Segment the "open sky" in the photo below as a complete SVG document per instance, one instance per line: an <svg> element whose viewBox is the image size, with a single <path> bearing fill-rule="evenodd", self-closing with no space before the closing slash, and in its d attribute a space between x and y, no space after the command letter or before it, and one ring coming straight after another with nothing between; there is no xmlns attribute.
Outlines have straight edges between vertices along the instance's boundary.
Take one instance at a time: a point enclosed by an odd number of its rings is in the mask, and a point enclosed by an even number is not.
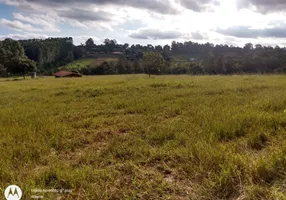
<svg viewBox="0 0 286 200"><path fill-rule="evenodd" d="M225 44L239 46L244 46L244 44L250 42L254 44L286 46L286 0L79 0L0 0L0 40L7 37L17 39L59 37L72 36L75 44L84 43L88 38L92 37L97 45L102 43L105 38L116 39L118 43L163 45L170 44L173 40L178 41L184 41L189 40L201 43L209 42L216 44Z"/></svg>

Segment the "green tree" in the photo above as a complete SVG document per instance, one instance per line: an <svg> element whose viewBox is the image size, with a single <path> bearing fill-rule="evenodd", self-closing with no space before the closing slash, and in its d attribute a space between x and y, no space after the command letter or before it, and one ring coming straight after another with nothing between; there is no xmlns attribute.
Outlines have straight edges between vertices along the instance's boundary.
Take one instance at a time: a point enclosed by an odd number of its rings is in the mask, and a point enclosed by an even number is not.
<svg viewBox="0 0 286 200"><path fill-rule="evenodd" d="M204 70L202 65L200 63L196 62L191 62L190 67L191 74L195 75L204 74Z"/></svg>
<svg viewBox="0 0 286 200"><path fill-rule="evenodd" d="M128 62L126 58L127 57L121 56L118 61L116 66L117 70L117 73L120 74L129 73L128 71L127 73L128 66Z"/></svg>
<svg viewBox="0 0 286 200"><path fill-rule="evenodd" d="M88 50L93 50L91 49L95 47L95 45L94 40L91 38L89 38L85 43L86 47Z"/></svg>
<svg viewBox="0 0 286 200"><path fill-rule="evenodd" d="M68 55L66 59L67 62L71 62L74 61L74 55L72 51L70 51L69 50Z"/></svg>
<svg viewBox="0 0 286 200"><path fill-rule="evenodd" d="M20 57L22 58L15 58L9 61L6 66L7 66L7 72L13 74L18 74L22 75L25 80L25 77L28 72L32 72L36 71L36 63L33 61L25 57Z"/></svg>
<svg viewBox="0 0 286 200"><path fill-rule="evenodd" d="M255 47L256 50L262 50L263 48L261 44L256 44Z"/></svg>
<svg viewBox="0 0 286 200"><path fill-rule="evenodd" d="M104 61L104 62L100 64L97 68L98 70L98 74L113 74L114 72L115 71L111 68L114 66L110 65L112 64L106 61Z"/></svg>
<svg viewBox="0 0 286 200"><path fill-rule="evenodd" d="M51 38L43 40L39 39L23 40L19 41L24 48L25 50L25 55L30 59L38 63L41 71L53 71L56 67L67 64L66 63L66 59L70 51L73 51L73 40L70 36L65 38Z"/></svg>
<svg viewBox="0 0 286 200"><path fill-rule="evenodd" d="M224 74L226 71L225 64L225 60L223 56L218 56L215 58L214 69L216 74Z"/></svg>
<svg viewBox="0 0 286 200"><path fill-rule="evenodd" d="M13 59L23 57L25 56L24 50L20 43L18 41L10 39L5 39L4 41L0 42L0 64L4 65L4 66Z"/></svg>
<svg viewBox="0 0 286 200"><path fill-rule="evenodd" d="M145 52L143 56L143 64L145 68L147 73L148 73L149 77L154 73L160 73L160 69L164 62L164 60L161 54L160 53L152 52Z"/></svg>
<svg viewBox="0 0 286 200"><path fill-rule="evenodd" d="M254 49L252 48L254 48L252 43L247 43L246 45L245 43L244 50L246 50L248 52L252 50Z"/></svg>
<svg viewBox="0 0 286 200"><path fill-rule="evenodd" d="M141 67L139 61L135 59L133 63L134 74L135 73L141 73L142 72Z"/></svg>
<svg viewBox="0 0 286 200"><path fill-rule="evenodd" d="M21 74L25 78L26 73L31 72L36 70L36 63L26 57L24 53L24 49L18 41L10 39L5 39L4 41L0 42L0 63L1 67L0 72L2 74L7 72L13 74Z"/></svg>
<svg viewBox="0 0 286 200"><path fill-rule="evenodd" d="M164 68L165 72L170 73L171 68L172 66L173 60L172 59L169 59L165 60L164 64Z"/></svg>
<svg viewBox="0 0 286 200"><path fill-rule="evenodd" d="M0 76L4 76L6 73L6 67L5 69L4 65L0 64Z"/></svg>
<svg viewBox="0 0 286 200"><path fill-rule="evenodd" d="M171 49L170 51L170 46L169 45L165 45L163 48L163 50L162 54L165 60L169 60L170 59Z"/></svg>
<svg viewBox="0 0 286 200"><path fill-rule="evenodd" d="M215 57L213 53L209 53L207 58L204 64L204 71L208 74L214 74L215 72L214 67L215 61Z"/></svg>
<svg viewBox="0 0 286 200"><path fill-rule="evenodd" d="M104 43L108 51L111 52L115 50L113 49L115 49L117 45L117 41L115 39L111 40L107 38L104 40Z"/></svg>
<svg viewBox="0 0 286 200"><path fill-rule="evenodd" d="M76 46L76 47L73 48L73 51L74 59L78 59L82 58L85 54L86 53L86 49L85 48Z"/></svg>

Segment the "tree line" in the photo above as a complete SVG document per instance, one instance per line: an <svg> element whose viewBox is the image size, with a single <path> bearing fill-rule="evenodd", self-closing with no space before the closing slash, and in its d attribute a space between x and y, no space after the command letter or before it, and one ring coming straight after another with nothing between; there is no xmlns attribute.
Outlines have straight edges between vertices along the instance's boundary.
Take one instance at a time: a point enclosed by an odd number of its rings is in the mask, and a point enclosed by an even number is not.
<svg viewBox="0 0 286 200"><path fill-rule="evenodd" d="M74 51L73 38L69 37L65 38L51 38L43 40L39 39L21 40L19 41L22 46L23 46L25 53L26 56L30 59L38 63L38 70L43 72L52 71L58 67L66 64L73 61L77 55Z"/></svg>
<svg viewBox="0 0 286 200"><path fill-rule="evenodd" d="M104 44L98 45L95 44L92 39L88 39L85 45L81 47L86 47L89 51L109 53L113 51L125 52L119 59L119 63L105 62L98 66L89 66L89 68L83 69L81 73L90 74L117 74L140 73L169 74L232 74L255 73L286 73L286 49L278 46L274 48L270 46L263 46L259 44L255 45L248 43L242 48L233 46L223 45L215 45L210 43L200 44L195 42L189 41L183 43L174 41L172 42L171 46L167 45L162 46L158 45L154 46L150 44L146 45L131 45L127 44L121 45L117 44L116 40L105 39ZM149 62L154 63L151 68ZM148 54L148 52L153 52L153 54Z"/></svg>
<svg viewBox="0 0 286 200"><path fill-rule="evenodd" d="M25 55L24 49L19 42L11 39L5 39L4 41L0 41L0 75L4 75L8 73L13 74L21 75L25 78L26 73L37 70L36 69L36 63Z"/></svg>
<svg viewBox="0 0 286 200"><path fill-rule="evenodd" d="M127 43L119 45L115 39L105 39L103 44L97 44L90 38L83 44L75 46L72 37L64 38L34 39L17 41L10 39L6 39L0 42L0 75L7 75L15 74L24 76L31 71L35 71L46 74L51 74L56 71L58 67L65 65L75 60L85 57L94 56L111 55L115 52L120 53L118 56L118 62L104 62L98 66L92 64L79 71L84 74L124 74L137 73L158 74L228 74L251 73L286 73L286 49L278 46L274 48L270 46L254 45L248 42L243 48L225 45L215 45L210 43L200 44L192 41L180 42L173 41L171 45L159 45L153 46L152 44L144 45L137 44L131 46Z"/></svg>

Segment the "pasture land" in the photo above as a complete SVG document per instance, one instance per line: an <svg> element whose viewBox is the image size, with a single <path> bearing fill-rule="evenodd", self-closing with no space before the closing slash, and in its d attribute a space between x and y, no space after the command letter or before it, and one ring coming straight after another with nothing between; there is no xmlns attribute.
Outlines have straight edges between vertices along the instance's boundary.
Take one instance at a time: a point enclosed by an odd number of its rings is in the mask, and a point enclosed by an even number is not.
<svg viewBox="0 0 286 200"><path fill-rule="evenodd" d="M118 62L118 58L110 58L106 57L108 58L84 58L77 60L76 60L69 64L59 68L62 68L60 69L77 70L81 70L90 66L97 66L101 65L105 61L109 63L112 62Z"/></svg>
<svg viewBox="0 0 286 200"><path fill-rule="evenodd" d="M60 68L62 69L77 70L82 70L80 69L85 68L96 60L95 58L81 58L83 59L79 59L72 62Z"/></svg>
<svg viewBox="0 0 286 200"><path fill-rule="evenodd" d="M157 76L149 78L145 75L124 75L120 76L99 76L65 79L46 78L36 80L14 81L0 80L0 197L9 184L18 184L23 190L23 199L29 199L34 194L30 189L72 189L72 193L66 195L57 193L44 193L44 199L219 199L235 199L240 200L249 199L286 199L286 76Z"/></svg>

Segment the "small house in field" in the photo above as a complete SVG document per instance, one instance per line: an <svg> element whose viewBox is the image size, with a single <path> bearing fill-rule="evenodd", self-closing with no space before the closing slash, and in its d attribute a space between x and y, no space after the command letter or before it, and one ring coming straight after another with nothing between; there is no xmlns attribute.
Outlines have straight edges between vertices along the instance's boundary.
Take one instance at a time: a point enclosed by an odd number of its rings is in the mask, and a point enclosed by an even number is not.
<svg viewBox="0 0 286 200"><path fill-rule="evenodd" d="M72 77L82 77L82 75L80 73L72 71L65 71L64 70L54 73L55 78Z"/></svg>

